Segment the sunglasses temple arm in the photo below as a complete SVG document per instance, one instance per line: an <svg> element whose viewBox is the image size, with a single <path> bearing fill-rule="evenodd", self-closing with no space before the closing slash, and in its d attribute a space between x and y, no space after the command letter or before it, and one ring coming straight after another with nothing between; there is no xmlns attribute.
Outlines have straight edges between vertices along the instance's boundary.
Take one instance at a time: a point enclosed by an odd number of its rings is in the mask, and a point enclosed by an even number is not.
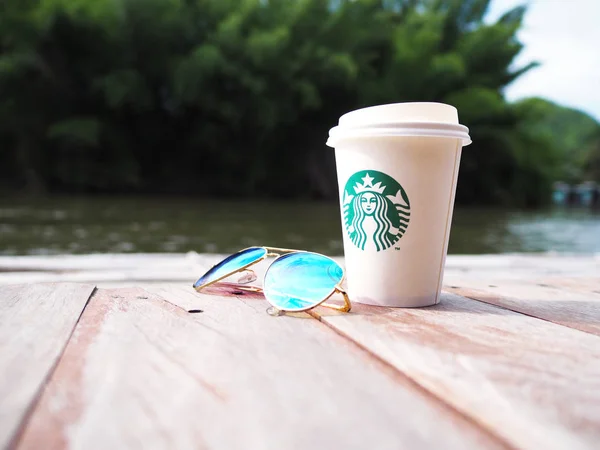
<svg viewBox="0 0 600 450"><path fill-rule="evenodd" d="M329 307L328 308L343 312L349 312L351 309L351 303L347 294L345 290L338 286L336 286L334 293L336 292L341 293L344 299L344 305L339 305L328 303L323 303L319 306Z"/></svg>
<svg viewBox="0 0 600 450"><path fill-rule="evenodd" d="M246 285L235 284L236 289L244 291L253 292L263 293L263 289L262 288L258 286Z"/></svg>
<svg viewBox="0 0 600 450"><path fill-rule="evenodd" d="M263 292L262 287L245 284L256 280L256 275L254 271L246 267L246 268L228 274L220 279L211 282L199 287L194 288L197 292L201 293L205 288L214 287L227 287L249 292ZM249 280L245 282L243 281L233 282L223 281L223 280L232 276L239 273L246 273L247 275L251 275ZM240 280L243 280L243 276Z"/></svg>
<svg viewBox="0 0 600 450"><path fill-rule="evenodd" d="M213 283L205 285L205 286L193 288L200 293L205 289L210 288L220 288L218 287L226 288L230 288L242 291L262 293L263 289L259 286L245 285L237 283L233 283L221 281L218 281Z"/></svg>
<svg viewBox="0 0 600 450"><path fill-rule="evenodd" d="M273 247L264 247L267 251L268 252L268 256L279 256L285 254L297 252L301 251L299 250L292 249L288 249Z"/></svg>

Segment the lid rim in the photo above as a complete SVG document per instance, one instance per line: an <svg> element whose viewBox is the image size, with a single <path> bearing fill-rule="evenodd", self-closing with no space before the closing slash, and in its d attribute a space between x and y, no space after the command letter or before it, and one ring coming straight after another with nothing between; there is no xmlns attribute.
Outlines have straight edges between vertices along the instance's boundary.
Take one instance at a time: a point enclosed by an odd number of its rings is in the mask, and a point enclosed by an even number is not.
<svg viewBox="0 0 600 450"><path fill-rule="evenodd" d="M465 125L459 124L454 124L443 122L434 122L416 121L412 122L399 121L395 122L380 122L360 125L348 126L338 125L332 128L330 131L335 130L343 130L388 128L409 129L416 128L420 128L436 130L440 129L447 130L453 130L468 131L468 129Z"/></svg>
<svg viewBox="0 0 600 450"><path fill-rule="evenodd" d="M395 136L418 137L443 137L459 139L463 141L463 146L469 145L472 142L468 133L469 129L465 126L461 124L455 124L444 122L391 122L383 123L378 123L366 124L362 126L344 127L339 125L329 130L329 138L326 144L334 148L336 142L351 138L372 136L373 137L391 137Z"/></svg>

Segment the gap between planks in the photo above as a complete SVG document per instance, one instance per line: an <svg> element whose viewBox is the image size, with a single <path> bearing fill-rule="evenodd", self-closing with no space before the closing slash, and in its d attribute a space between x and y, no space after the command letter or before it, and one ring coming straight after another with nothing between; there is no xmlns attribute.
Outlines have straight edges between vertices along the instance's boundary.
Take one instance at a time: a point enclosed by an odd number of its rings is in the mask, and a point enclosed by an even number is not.
<svg viewBox="0 0 600 450"><path fill-rule="evenodd" d="M600 294L593 292L581 292L569 289L569 285L563 286L560 281L554 280L552 284L534 282L525 283L505 282L497 282L493 284L481 281L473 281L464 286L446 286L443 290L474 300L499 307L539 319L595 335L600 337ZM587 280L590 284L592 280ZM596 286L597 281L593 281Z"/></svg>
<svg viewBox="0 0 600 450"><path fill-rule="evenodd" d="M75 348L83 334L73 338L46 388L20 444L19 449L36 448L36 444L48 442L46 431L49 423L58 424L59 442L76 444L75 448L110 448L120 442L146 444L145 448L219 448L228 449L376 448L380 449L419 448L495 449L509 447L503 440L481 428L408 380L397 370L312 318L270 317L265 312L265 300L208 297L172 288L145 295L140 289L99 290L91 301L78 326L96 334L85 348ZM61 395L76 399L83 410L69 419L52 407L54 399ZM68 364L84 364L86 369L78 369L78 379L60 383L68 374ZM92 317L100 307L108 310L98 321ZM192 308L205 310L198 317L184 312ZM185 367L186 377L177 376ZM107 370L113 381L106 381Z"/></svg>
<svg viewBox="0 0 600 450"><path fill-rule="evenodd" d="M86 308L97 289L94 286L94 288L77 319L75 325L69 334L64 344L60 350L60 354L54 363L53 363L45 377L42 379L39 387L35 393L29 405L25 411L22 419L14 435L8 445L7 448L11 449L16 448L30 420L34 410L42 395L45 386L60 363L66 348Z"/></svg>
<svg viewBox="0 0 600 450"><path fill-rule="evenodd" d="M0 339L4 346L0 359L0 367L4 377L0 386L2 394L2 403L0 407L0 414L3 418L0 427L0 446L13 447L19 439L43 391L43 387L55 369L89 301L95 290L95 286L67 283L58 284L14 285L0 287Z"/></svg>
<svg viewBox="0 0 600 450"><path fill-rule="evenodd" d="M419 377L415 376L414 372L402 370L397 364L394 364L393 359L383 357L373 346L362 343L356 337L354 330L346 329L344 330L336 325L336 320L352 320L348 316L342 313L330 311L328 308L319 308L309 314L318 319L326 326L330 328L344 338L352 342L359 348L388 366L394 368L395 372L420 389L437 400L445 404L455 412L476 423L493 436L505 443L512 442L511 445L520 446L519 440L511 440L500 431L500 427L494 424L494 419L490 421L488 417L483 417L470 411L465 410L461 405L438 390L432 389L419 381ZM543 329L555 327L559 327L564 324L557 324L550 321L545 325L538 325L538 321L543 324L545 320L538 314L528 314L522 311L516 310L505 304L501 303L490 306L483 306L483 309L489 311L503 311L507 316L517 318L520 316L527 317L534 322L529 322L536 327L541 326ZM464 296L454 296L445 294L446 296L445 302L452 302L451 298L460 298L463 302L476 302L471 304L473 309L477 309L476 304L486 305L485 301L474 299ZM383 314L387 311L403 312L401 309L374 308L358 304L359 308L375 310L376 309ZM569 303L567 305L566 312L563 308L562 312L566 314L572 313L575 303ZM570 326L574 333L572 339L577 339L579 330L577 326ZM428 308L423 309L415 309L417 316L421 314L427 315ZM600 431L598 422L595 423L595 431L596 435ZM548 361L548 370L552 363ZM394 324L392 319L390 325ZM530 445L531 441L526 443Z"/></svg>
<svg viewBox="0 0 600 450"><path fill-rule="evenodd" d="M434 391L429 389L398 368L394 364L380 356L345 332L334 326L327 321L323 320L323 316L314 311L307 312L323 325L349 342L368 357L375 360L390 373L390 376L394 376L411 386L416 390L447 408L451 413L476 426L483 432L487 434L507 449L518 450L513 444L500 434L483 422L465 412L446 400L445 398L440 396Z"/></svg>
<svg viewBox="0 0 600 450"><path fill-rule="evenodd" d="M516 447L535 450L539 448L554 449L592 449L600 436L600 343L597 336L452 294L445 294L441 304L429 308L413 309L393 309L356 305L355 314L333 314L320 310L315 313L327 324L394 366L434 395L442 398L483 426L508 440Z"/></svg>
<svg viewBox="0 0 600 450"><path fill-rule="evenodd" d="M331 328L347 342L351 343L358 348L363 349L369 357L374 359L383 363L385 367L393 367L394 373L407 380L414 389L414 384L420 387L419 391L427 395L428 398L433 397L438 404L441 398L443 407L459 413L462 411L461 418L467 417L470 423L475 422L480 430L496 440L500 439L503 445L506 446L506 439L513 444L513 447L526 448L533 448L537 445L544 442L539 435L532 438L526 435L520 435L514 436L514 425L511 432L511 426L507 431L498 426L498 422L493 417L489 417L489 411L483 411L487 414L481 414L481 409L473 409L473 405L466 404L454 395L449 395L448 388L452 391L453 389L451 385L446 387L440 391L439 386L432 385L430 380L425 379L425 384L419 375L418 367L414 365L408 364L408 371L404 363L398 363L398 358L394 353L393 348L391 354L387 350L382 353L381 348L373 347L373 339L366 341L364 339L364 327L361 331L363 324L359 323L365 318L354 314L347 315L329 312L323 309L313 316L317 316L324 326ZM395 318L404 313L425 319L429 315L436 314L435 307L431 309L413 310L397 310L393 311L382 309L378 309L377 315L391 314L390 320L388 325L393 327ZM477 307L476 304L486 305L485 303L475 302L470 305L475 309L490 311L494 309L504 311L503 316L512 317L522 315L500 307L488 306ZM183 304L185 308L190 309L192 305L197 307L198 303L202 304L201 297L191 292L188 300L184 300ZM394 344L394 346L405 346L406 342L398 341L396 337L390 341L390 337L385 332L376 338L385 341L384 344ZM181 299L181 295L171 296L162 295L163 299L171 304L182 305ZM560 326L540 321L535 318L528 318L528 323L532 324L536 321L547 325L540 326L536 324L536 327L546 330L549 327L556 327L560 328ZM450 296L450 298L446 297L442 302L451 304L442 304L441 307L450 306L457 301L452 298L462 298L462 303L469 301L462 297ZM213 297L209 300L204 299L203 303L208 305L212 302L232 302L233 298L225 298L219 299ZM568 438L573 448L591 448L581 444L574 436ZM555 445L561 445L559 441L546 440L547 448L561 448ZM240 306L238 302L246 304L246 306L253 309L253 302L240 300L235 299L234 304ZM496 387L501 390L506 388L506 386L495 381ZM557 424L547 423L547 431L557 432L550 427ZM262 306L260 314L264 314L266 304L261 301ZM357 310L369 310L369 307L358 306ZM269 318L270 321L285 320L284 318ZM597 430L598 424L592 424L595 422L590 422L591 426ZM564 437L566 430L562 429L559 434ZM443 387L446 380L442 379L438 379ZM347 326L352 320L356 322L353 326ZM265 322L267 326L277 322ZM450 334L448 339L452 340L452 334ZM577 401L576 395L572 401ZM589 436L590 431L589 426L587 430ZM578 384L575 388L581 388ZM540 408L534 405L534 409ZM383 331L380 326L379 332ZM183 291L179 290L176 292L180 293ZM563 369L563 376L566 372ZM565 404L568 410L569 405ZM493 397L492 401L497 401ZM301 319L291 319L294 320L303 320ZM452 306L449 311L452 312ZM532 404L527 407L531 408ZM427 349L426 345L423 349ZM552 368L548 365L548 369ZM536 424L538 428L540 424ZM588 418L591 418L588 413Z"/></svg>
<svg viewBox="0 0 600 450"><path fill-rule="evenodd" d="M436 403L441 407L447 410L449 415L453 415L467 423L473 424L480 429L481 432L488 435L490 439L496 441L504 448L508 450L518 450L509 441L489 427L470 416L430 390L426 388L383 358L355 340L350 336L323 320L321 315L317 314L316 311L326 311L332 314L345 314L341 312L334 312L324 307L320 307L315 310L310 310L305 313L317 321L323 327L344 339L347 343L355 348L366 358L373 360L375 364L381 366L381 371L396 379L400 383L411 387L416 391L421 393L425 398L429 398L432 403ZM186 312L190 311L167 299L163 299ZM303 320L299 317L296 317L297 320Z"/></svg>

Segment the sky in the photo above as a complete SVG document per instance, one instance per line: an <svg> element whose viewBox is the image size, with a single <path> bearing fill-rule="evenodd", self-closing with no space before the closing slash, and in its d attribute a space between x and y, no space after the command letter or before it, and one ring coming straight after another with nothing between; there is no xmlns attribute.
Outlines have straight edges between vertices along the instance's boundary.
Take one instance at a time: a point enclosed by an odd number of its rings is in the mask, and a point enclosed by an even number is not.
<svg viewBox="0 0 600 450"><path fill-rule="evenodd" d="M506 97L510 100L515 100L525 97L540 96L563 105L579 109L600 120L600 0L492 0L488 13L487 20L494 20L513 7L525 4L529 5L522 28L518 35L519 39L525 46L515 61L517 68L535 60L542 65L521 76L506 89Z"/></svg>

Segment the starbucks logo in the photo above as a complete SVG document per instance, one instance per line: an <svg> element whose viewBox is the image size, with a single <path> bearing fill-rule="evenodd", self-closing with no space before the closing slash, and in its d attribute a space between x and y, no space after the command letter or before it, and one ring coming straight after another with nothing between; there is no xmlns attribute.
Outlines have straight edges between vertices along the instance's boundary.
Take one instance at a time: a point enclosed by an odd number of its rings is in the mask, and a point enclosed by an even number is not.
<svg viewBox="0 0 600 450"><path fill-rule="evenodd" d="M389 248L397 242L404 234L408 225L410 217L410 204L407 194L399 183L388 175L378 171L368 170L355 173L348 180L345 186L343 197L343 212L345 228L351 240L359 249L364 250L369 248L381 251Z"/></svg>

